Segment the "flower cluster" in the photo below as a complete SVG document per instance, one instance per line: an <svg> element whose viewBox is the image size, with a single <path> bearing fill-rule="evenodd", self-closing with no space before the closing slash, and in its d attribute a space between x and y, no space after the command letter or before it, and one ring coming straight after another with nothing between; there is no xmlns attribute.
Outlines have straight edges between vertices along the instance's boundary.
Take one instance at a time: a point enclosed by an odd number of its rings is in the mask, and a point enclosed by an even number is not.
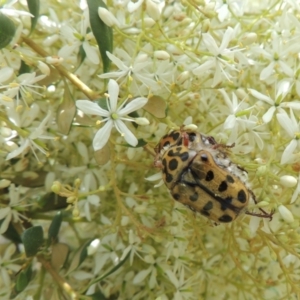
<svg viewBox="0 0 300 300"><path fill-rule="evenodd" d="M275 1L179 1L149 0L104 2L100 0L66 1L26 1L13 1L0 7L0 164L1 168L0 185L0 286L2 299L17 298L68 298L99 297L125 299L292 299L297 297L300 258L299 254L300 134L300 43L300 7L297 1L281 0ZM213 137L220 144L235 145L227 151L231 160L248 172L248 183L258 199L258 205L249 204L248 210L274 211L273 221L242 215L230 224L216 226L173 200L166 186L151 182L162 179L154 167L155 146L170 129L177 129L184 125L196 124L198 131Z"/></svg>

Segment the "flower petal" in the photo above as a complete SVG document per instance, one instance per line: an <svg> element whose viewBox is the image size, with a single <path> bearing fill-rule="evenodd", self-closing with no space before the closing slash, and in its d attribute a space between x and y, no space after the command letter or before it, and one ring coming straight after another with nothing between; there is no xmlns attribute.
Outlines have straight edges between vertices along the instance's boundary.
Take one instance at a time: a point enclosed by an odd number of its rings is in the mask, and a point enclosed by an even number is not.
<svg viewBox="0 0 300 300"><path fill-rule="evenodd" d="M252 96L253 96L258 99L266 102L271 105L274 105L274 101L269 97L253 89L249 88L248 90Z"/></svg>
<svg viewBox="0 0 300 300"><path fill-rule="evenodd" d="M95 151L102 149L106 144L110 136L111 130L113 126L113 121L109 119L102 128L98 130L98 131L95 135L93 141L93 147Z"/></svg>
<svg viewBox="0 0 300 300"><path fill-rule="evenodd" d="M98 104L88 100L77 100L76 103L77 108L79 109L86 114L97 115L104 117L109 117L110 113L107 111L101 108Z"/></svg>
<svg viewBox="0 0 300 300"><path fill-rule="evenodd" d="M137 139L133 134L127 127L124 123L124 122L120 120L116 120L115 123L115 125L117 129L124 137L127 143L133 146L136 146L138 144L138 140Z"/></svg>
<svg viewBox="0 0 300 300"><path fill-rule="evenodd" d="M108 85L108 90L109 98L110 102L111 112L116 112L117 106L118 97L119 93L119 86L117 82L115 80L111 79L110 78Z"/></svg>
<svg viewBox="0 0 300 300"><path fill-rule="evenodd" d="M139 97L137 98L136 98L129 103L123 108L119 111L118 110L118 115L123 116L128 114L134 111L139 109L145 105L148 101L148 99L144 97Z"/></svg>
<svg viewBox="0 0 300 300"><path fill-rule="evenodd" d="M268 110L263 116L262 118L264 122L265 123L269 123L271 120L276 109L275 106L271 106Z"/></svg>
<svg viewBox="0 0 300 300"><path fill-rule="evenodd" d="M293 139L286 148L283 153L281 158L281 162L279 163L283 164L287 163L291 161L292 161L293 157L293 153L297 146L297 141L294 139Z"/></svg>

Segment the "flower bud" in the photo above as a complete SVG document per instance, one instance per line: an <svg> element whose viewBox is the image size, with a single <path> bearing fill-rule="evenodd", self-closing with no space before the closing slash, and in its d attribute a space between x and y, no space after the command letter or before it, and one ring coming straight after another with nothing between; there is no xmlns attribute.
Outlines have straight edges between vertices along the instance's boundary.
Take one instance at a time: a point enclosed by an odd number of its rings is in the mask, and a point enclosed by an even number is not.
<svg viewBox="0 0 300 300"><path fill-rule="evenodd" d="M59 181L54 181L52 186L51 189L54 193L58 194L59 193L61 189L61 185Z"/></svg>
<svg viewBox="0 0 300 300"><path fill-rule="evenodd" d="M144 214L146 211L147 209L148 208L143 205L138 205L134 207L134 211L140 214Z"/></svg>
<svg viewBox="0 0 300 300"><path fill-rule="evenodd" d="M11 181L6 179L2 179L1 181L0 179L0 189L2 189L8 187L11 183Z"/></svg>
<svg viewBox="0 0 300 300"><path fill-rule="evenodd" d="M180 74L179 75L176 79L176 83L178 84L182 84L191 77L190 74L190 72L189 71L185 71Z"/></svg>
<svg viewBox="0 0 300 300"><path fill-rule="evenodd" d="M46 63L50 64L51 65L57 66L61 64L63 62L63 58L58 56L50 56L46 57Z"/></svg>
<svg viewBox="0 0 300 300"><path fill-rule="evenodd" d="M145 17L145 18L142 19L144 20L139 20L136 24L138 28L141 28L143 25L145 28L149 28L151 27L156 23L153 19L149 17Z"/></svg>
<svg viewBox="0 0 300 300"><path fill-rule="evenodd" d="M251 33L247 33L242 37L242 41L244 45L250 45L256 42L257 38L257 34L253 32L249 32Z"/></svg>
<svg viewBox="0 0 300 300"><path fill-rule="evenodd" d="M160 18L160 16L161 12L158 4L151 0L147 0L146 3L146 10L149 16L156 21Z"/></svg>
<svg viewBox="0 0 300 300"><path fill-rule="evenodd" d="M285 221L289 223L291 223L295 220L294 219L293 215L290 210L283 205L280 205L278 208L278 210L280 214Z"/></svg>
<svg viewBox="0 0 300 300"><path fill-rule="evenodd" d="M37 67L42 73L43 74L48 76L49 74L50 76L50 69L48 65L41 61L38 61Z"/></svg>
<svg viewBox="0 0 300 300"><path fill-rule="evenodd" d="M98 10L98 14L100 18L107 26L111 27L115 25L119 27L120 27L120 25L118 21L115 17L110 11L103 7L99 7Z"/></svg>
<svg viewBox="0 0 300 300"><path fill-rule="evenodd" d="M168 52L161 50L156 51L154 53L154 57L161 60L168 60L170 57L169 53L166 53Z"/></svg>
<svg viewBox="0 0 300 300"><path fill-rule="evenodd" d="M280 177L280 182L283 186L288 187L292 187L296 186L297 182L297 179L295 177L288 175L283 175L285 176Z"/></svg>
<svg viewBox="0 0 300 300"><path fill-rule="evenodd" d="M148 119L143 117L138 117L140 118L135 118L135 122L136 124L144 126L145 125L149 125L150 123Z"/></svg>

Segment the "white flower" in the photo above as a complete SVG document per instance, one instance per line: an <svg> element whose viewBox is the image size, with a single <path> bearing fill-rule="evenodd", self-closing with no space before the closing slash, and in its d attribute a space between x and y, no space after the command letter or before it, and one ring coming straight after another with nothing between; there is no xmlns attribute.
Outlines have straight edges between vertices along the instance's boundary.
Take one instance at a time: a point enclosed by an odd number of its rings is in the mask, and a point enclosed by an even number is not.
<svg viewBox="0 0 300 300"><path fill-rule="evenodd" d="M148 72L146 68L153 63L148 56L143 53L139 54L135 57L133 57L123 49L117 48L115 52L118 57L106 51L106 53L110 60L117 66L119 70L103 74L98 77L103 78L116 78L117 81L121 80L119 85L122 85L127 78L134 85L136 90L138 90L142 87L139 87L140 83L153 90L160 88L154 79L153 80L153 75Z"/></svg>
<svg viewBox="0 0 300 300"><path fill-rule="evenodd" d="M239 102L235 93L232 93L232 100L230 99L228 95L224 89L219 89L220 93L222 94L227 105L229 107L230 113L226 119L223 126L225 130L234 128L237 120L240 118L239 115L241 116L245 114L246 109L251 111L252 107L248 108L248 106L244 101ZM237 113L241 112L240 113L240 114Z"/></svg>
<svg viewBox="0 0 300 300"><path fill-rule="evenodd" d="M11 278L12 273L14 274L20 270L21 266L13 263L11 262L16 262L16 258L12 258L16 251L16 246L15 244L11 244L6 247L5 251L1 257L0 255L0 267L1 265L0 272L1 291L1 295L3 296L2 291L4 288L4 286L9 287L12 285Z"/></svg>
<svg viewBox="0 0 300 300"><path fill-rule="evenodd" d="M135 119L127 117L127 115L132 112L141 108L147 103L148 99L144 97L139 97L130 102L126 105L128 98L117 108L117 103L119 91L119 87L116 81L110 79L108 85L108 94L106 99L108 110L103 109L97 104L87 100L77 100L76 105L81 111L87 114L97 115L105 118L100 121L102 122L106 122L104 126L97 132L93 140L93 146L95 151L102 149L108 141L112 128L115 127L121 134L125 139L127 143L133 146L137 145L138 141L131 131L127 128L123 121L135 122Z"/></svg>
<svg viewBox="0 0 300 300"><path fill-rule="evenodd" d="M290 203L294 203L297 199L299 197L300 191L300 172L298 178L298 183L294 192L291 199Z"/></svg>
<svg viewBox="0 0 300 300"><path fill-rule="evenodd" d="M270 61L269 65L262 70L260 74L260 80L267 80L274 72L278 72L276 68L280 67L280 71L288 75L292 71L290 67L287 63L287 58L291 53L295 53L300 50L298 50L298 45L295 43L289 46L282 39L274 30L272 33L272 47L269 49L264 49L261 47L257 47L253 48L256 52L264 56L268 60Z"/></svg>
<svg viewBox="0 0 300 300"><path fill-rule="evenodd" d="M36 76L35 72L32 73L24 73L18 76L15 82L11 82L7 85L0 85L0 90L5 89L6 89L3 93L2 95L4 95L8 98L13 99L16 97L17 101L16 105L19 105L19 102L20 98L27 104L26 100L30 100L28 101L31 102L34 94L42 97L44 96L33 89L43 89L43 87L39 85L35 85L33 84L47 77L44 74Z"/></svg>
<svg viewBox="0 0 300 300"><path fill-rule="evenodd" d="M278 89L276 93L274 101L270 96L268 96L263 94L253 89L248 89L248 90L254 97L271 105L267 112L263 115L262 120L263 118L264 123L266 123L270 122L276 110L280 113L284 113L283 107L284 108L289 108L293 109L300 110L300 102L298 101L286 102L282 102L283 100L290 90L290 83L287 81L283 81L279 84L278 85Z"/></svg>
<svg viewBox="0 0 300 300"><path fill-rule="evenodd" d="M15 223L22 222L27 218L19 212L23 199L21 199L22 186L17 187L16 188L14 184L11 184L9 188L9 202L6 206L6 207L0 209L0 221L1 219L0 225L1 223L0 230L0 235L6 232L10 223Z"/></svg>
<svg viewBox="0 0 300 300"><path fill-rule="evenodd" d="M222 73L229 81L231 76L223 69L226 67L231 70L234 69L234 52L241 51L241 49L227 48L230 42L234 36L234 29L229 26L224 34L220 46L218 46L215 40L209 33L205 33L202 35L204 43L207 49L211 52L212 56L207 59L204 63L193 70L193 73L198 76L203 76L203 72L214 70L214 77L213 81L212 86L215 86L222 81Z"/></svg>
<svg viewBox="0 0 300 300"><path fill-rule="evenodd" d="M82 19L80 25L80 33L74 28L70 27L66 25L62 25L61 30L61 34L66 40L65 45L58 51L58 55L64 58L68 58L74 51L79 51L81 45L83 48L87 59L94 64L98 65L100 62L98 52L95 48L90 45L90 41L93 37L92 32L88 32L89 22L89 16L87 8L83 13Z"/></svg>
<svg viewBox="0 0 300 300"><path fill-rule="evenodd" d="M45 118L41 121L37 127L31 124L31 128L27 128L29 132L27 132L27 136L20 136L20 146L16 149L11 152L7 155L6 160L9 160L19 155L25 151L29 147L30 147L37 160L39 160L35 152L34 148L36 148L44 154L47 155L48 153L45 149L46 146L42 145L38 139L53 139L55 138L44 134L46 130L50 125L52 115L52 111L49 110ZM28 126L33 121L35 114L39 112L39 109L36 109L37 105L32 105L33 109L31 111L32 115L24 118L27 114L25 113L20 117L14 108L10 109L10 108L7 109L9 117L16 125L20 127L25 124Z"/></svg>
<svg viewBox="0 0 300 300"><path fill-rule="evenodd" d="M285 130L291 139L290 143L288 145L285 149L282 155L280 164L283 164L294 161L295 156L294 151L296 148L300 146L300 142L299 137L300 128L299 123L297 123L296 119L292 110L290 111L291 117L288 116L286 112L277 114L277 119L280 124Z"/></svg>

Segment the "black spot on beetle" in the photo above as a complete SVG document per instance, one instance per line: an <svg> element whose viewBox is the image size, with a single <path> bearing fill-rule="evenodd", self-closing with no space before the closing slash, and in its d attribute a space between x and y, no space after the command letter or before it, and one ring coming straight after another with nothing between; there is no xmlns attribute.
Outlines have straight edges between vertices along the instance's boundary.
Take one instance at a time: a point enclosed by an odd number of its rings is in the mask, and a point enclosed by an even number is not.
<svg viewBox="0 0 300 300"><path fill-rule="evenodd" d="M231 203L233 198L231 196L227 196L229 197L224 198L224 201L227 203Z"/></svg>
<svg viewBox="0 0 300 300"><path fill-rule="evenodd" d="M173 176L171 174L167 173L166 176L166 182L169 183L173 181Z"/></svg>
<svg viewBox="0 0 300 300"><path fill-rule="evenodd" d="M176 170L178 166L178 162L177 159L174 158L170 160L169 163L169 168L171 171Z"/></svg>
<svg viewBox="0 0 300 300"><path fill-rule="evenodd" d="M190 133L188 134L189 136L189 141L193 142L195 140L196 136L196 134L194 133Z"/></svg>
<svg viewBox="0 0 300 300"><path fill-rule="evenodd" d="M207 172L206 175L205 179L206 181L210 181L214 179L214 175L213 170L212 172L211 170Z"/></svg>
<svg viewBox="0 0 300 300"><path fill-rule="evenodd" d="M212 201L208 201L203 208L204 211L207 211L212 209L213 208L213 204Z"/></svg>
<svg viewBox="0 0 300 300"><path fill-rule="evenodd" d="M189 156L189 153L186 151L180 154L181 161L182 159L183 163L184 161L188 160Z"/></svg>
<svg viewBox="0 0 300 300"><path fill-rule="evenodd" d="M201 209L200 213L205 216L209 217L210 215L210 213L208 211L202 210Z"/></svg>
<svg viewBox="0 0 300 300"><path fill-rule="evenodd" d="M193 201L193 202L198 200L198 193L196 192L188 198L192 201Z"/></svg>
<svg viewBox="0 0 300 300"><path fill-rule="evenodd" d="M230 183L234 183L234 178L232 176L228 175L226 177L226 181Z"/></svg>
<svg viewBox="0 0 300 300"><path fill-rule="evenodd" d="M241 203L245 203L247 201L247 197L245 192L243 189L239 191L238 194L237 198L239 202L240 201Z"/></svg>
<svg viewBox="0 0 300 300"><path fill-rule="evenodd" d="M171 142L167 141L163 144L162 148L167 147L171 146L170 145L170 143Z"/></svg>
<svg viewBox="0 0 300 300"><path fill-rule="evenodd" d="M221 222L223 222L227 223L232 221L233 220L231 216L227 215L225 215L221 216L218 220Z"/></svg>
<svg viewBox="0 0 300 300"><path fill-rule="evenodd" d="M219 193L220 192L223 192L227 190L228 186L226 181L222 181L218 188Z"/></svg>
<svg viewBox="0 0 300 300"><path fill-rule="evenodd" d="M201 154L201 159L203 162L207 162L208 161L208 157L207 154Z"/></svg>
<svg viewBox="0 0 300 300"><path fill-rule="evenodd" d="M235 207L233 206L231 202L232 202L233 198L230 196L227 197L222 199L223 200L219 202L221 206L221 210L224 211L228 209L234 210L235 212Z"/></svg>
<svg viewBox="0 0 300 300"><path fill-rule="evenodd" d="M173 193L173 198L177 201L181 200L180 199L180 194L175 193L174 195Z"/></svg>
<svg viewBox="0 0 300 300"><path fill-rule="evenodd" d="M176 142L177 140L180 136L180 132L176 131L173 131L170 135Z"/></svg>

